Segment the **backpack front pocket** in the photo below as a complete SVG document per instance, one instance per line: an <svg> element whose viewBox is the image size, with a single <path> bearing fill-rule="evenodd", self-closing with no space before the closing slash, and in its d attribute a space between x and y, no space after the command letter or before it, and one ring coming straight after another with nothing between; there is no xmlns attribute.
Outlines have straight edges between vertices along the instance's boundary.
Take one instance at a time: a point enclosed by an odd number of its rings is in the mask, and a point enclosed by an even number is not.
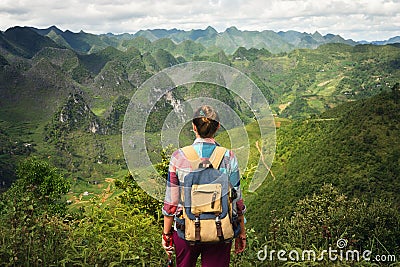
<svg viewBox="0 0 400 267"><path fill-rule="evenodd" d="M222 188L221 184L193 184L191 191L191 212L194 214L210 213L214 213L218 214L222 212L221 203L221 196Z"/></svg>

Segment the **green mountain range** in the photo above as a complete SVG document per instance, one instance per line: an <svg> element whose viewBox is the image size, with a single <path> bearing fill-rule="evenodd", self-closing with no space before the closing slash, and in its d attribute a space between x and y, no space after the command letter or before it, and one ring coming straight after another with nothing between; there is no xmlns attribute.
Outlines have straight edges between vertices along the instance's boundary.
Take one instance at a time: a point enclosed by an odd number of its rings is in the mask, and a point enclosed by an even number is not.
<svg viewBox="0 0 400 267"><path fill-rule="evenodd" d="M197 60L219 62L236 68L250 77L268 99L273 113L279 117L292 119L307 118L347 102L366 98L391 89L400 78L400 48L396 45L360 45L333 35L322 36L318 33L308 34L291 31L275 33L268 31L258 32L240 31L233 27L220 34L210 27L205 30L182 31L178 30L152 30L140 31L134 35L127 34L119 35L108 34L96 35L83 32L75 33L60 30L55 27L40 29L28 27L14 27L0 33L0 130L5 137L1 156L4 176L0 177L8 186L13 179L12 173L18 160L32 153L48 159L68 172L68 176L86 179L101 179L108 175L114 175L125 168L117 164L123 163L120 134L125 110L132 95L142 83L162 69L188 61ZM210 86L204 91L197 86L187 85L175 91L172 97L162 99L151 117L153 123L146 128L153 134L161 127L164 116L181 100L186 100L196 96L218 96L236 110L246 110L242 102L229 92ZM155 140L149 147L152 160L159 158L158 144ZM276 52L276 46L285 49Z"/></svg>
<svg viewBox="0 0 400 267"><path fill-rule="evenodd" d="M347 249L372 250L373 254L400 255L399 187L400 183L400 46L396 38L380 44L360 44L332 35L309 34L296 32L242 31L232 27L221 33L210 27L205 30L144 30L135 34L103 35L62 31L54 27L39 29L28 27L14 27L0 33L0 193L1 262L12 266L29 262L33 264L112 265L161 265L165 255L160 246L160 204L140 189L135 181L135 174L129 175L122 149L121 133L126 109L132 96L143 83L164 68L191 61L205 61L223 63L244 73L253 81L268 100L276 122L276 151L270 174L255 192L246 191L259 158L257 145L268 140L261 140L258 124L251 111L237 95L223 87L204 83L184 84L155 100L146 125L146 149L157 170L165 173L168 163L168 151L161 149L160 131L168 114L174 109L179 110L182 102L198 97L208 97L220 100L230 106L245 124L250 144L250 156L247 167L242 172L242 185L247 208L248 247L243 255L231 255L235 266L281 266L280 261L261 262L258 257L260 249L283 249L297 251L314 248L318 253L329 247L336 248L338 240L346 240ZM318 261L288 262L289 266L341 266L342 262ZM65 207L66 199L70 204L67 217L44 211L56 204ZM237 129L228 132L222 129L215 139L226 147ZM180 143L189 143L194 139L188 123L179 134ZM223 76L216 72L205 72L198 75L217 78L224 84ZM351 266L372 266L376 263L348 261ZM57 166L65 180L50 166ZM389 262L378 266L398 266Z"/></svg>
<svg viewBox="0 0 400 267"><path fill-rule="evenodd" d="M267 31L242 31L234 27L227 28L224 32L218 32L210 26L203 30L200 29L187 31L174 29L169 30L163 29L145 30L141 30L133 34L125 34L115 35L111 33L98 35L83 32L75 33L68 30L64 32L53 26L47 29L32 29L44 36L48 36L58 44L68 47L83 53L91 53L103 49L108 46L113 46L117 48L125 48L129 46L133 43L142 42L142 39L136 40L136 38L141 37L151 42L160 41L155 43L157 47L164 45L163 49L170 50L178 50L190 47L198 52L208 49L220 49L228 54L232 54L238 47L266 49L273 53L288 52L298 48L316 48L321 45L329 43L340 43L352 45L356 45L358 43L350 39L346 40L338 35L328 34L324 36L317 32L312 34L293 31L281 32ZM149 45L140 47L147 50L152 49Z"/></svg>
<svg viewBox="0 0 400 267"><path fill-rule="evenodd" d="M227 28L224 32L218 33L213 27L208 27L204 30L195 30L187 31L172 29L174 30L165 30L161 29L155 30L142 30L135 33L135 36L142 36L152 41L164 38L170 39L177 43L187 40L191 40L201 44L208 48L214 46L221 48L225 53L232 54L238 47L253 48L264 48L274 53L287 52L297 48L315 48L322 44L331 43L342 43L352 45L358 44L352 40L346 40L339 36L330 34L323 36L316 31L314 34L302 33L294 31L281 32L267 31L242 31L234 27Z"/></svg>

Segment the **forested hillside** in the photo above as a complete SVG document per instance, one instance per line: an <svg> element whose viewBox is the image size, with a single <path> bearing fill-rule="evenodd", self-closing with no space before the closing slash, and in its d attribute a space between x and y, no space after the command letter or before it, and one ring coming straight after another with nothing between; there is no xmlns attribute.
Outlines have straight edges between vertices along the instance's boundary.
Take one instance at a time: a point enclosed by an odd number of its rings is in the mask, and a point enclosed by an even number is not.
<svg viewBox="0 0 400 267"><path fill-rule="evenodd" d="M256 253L267 245L271 249L313 249L321 251L341 238L348 240L350 248L362 250L371 249L375 254L400 254L400 201L399 197L400 155L400 49L398 45L361 45L332 35L322 36L318 33L306 35L295 32L242 32L233 27L221 34L210 27L203 31L155 30L142 31L135 35L99 35L61 31L55 27L43 30L27 27L15 27L0 33L0 232L0 266L33 265L54 266L112 266L162 265L165 258L159 242L161 221L160 204L142 191L128 172L122 149L121 134L125 111L133 94L150 77L165 68L189 61L206 61L222 63L240 70L256 84L269 103L277 125L277 147L271 173L255 193L245 192L249 248L243 256L234 256L233 266L280 266L280 262L261 262ZM230 106L246 124L252 151L260 136L250 110L237 95L222 87L198 83L180 86L157 102L146 126L147 151L152 162L160 173L165 173L171 151L161 148L160 130L166 117L180 102L201 96L219 99ZM251 154L247 168L243 170L244 188L249 183L258 154ZM193 137L190 131L183 130L180 137L188 143ZM320 266L342 265L324 260ZM222 143L226 132L217 137ZM364 261L361 265L373 266ZM313 262L303 262L306 267Z"/></svg>
<svg viewBox="0 0 400 267"><path fill-rule="evenodd" d="M354 102L340 106L322 114L308 119L295 121L279 129L277 133L278 138L274 170L279 179L269 179L258 192L255 196L249 198L259 203L254 211L250 212L255 221L262 220L258 223L261 228L265 226L265 218L258 216L258 208L262 208L267 211L275 210L281 216L291 215L299 200L318 191L324 184L331 184L348 198L356 198L368 203L379 200L392 204L394 208L399 207L400 201L398 191L399 186L400 120L400 93L398 89L391 92L385 92L371 98Z"/></svg>

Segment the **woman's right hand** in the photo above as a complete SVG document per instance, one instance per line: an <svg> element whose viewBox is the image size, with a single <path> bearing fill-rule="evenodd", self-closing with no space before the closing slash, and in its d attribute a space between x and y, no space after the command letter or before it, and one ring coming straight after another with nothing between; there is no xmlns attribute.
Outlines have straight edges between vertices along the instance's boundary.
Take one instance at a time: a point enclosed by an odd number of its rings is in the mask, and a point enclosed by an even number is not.
<svg viewBox="0 0 400 267"><path fill-rule="evenodd" d="M240 234L235 240L235 253L237 254L241 253L245 250L246 246L246 235L244 234Z"/></svg>
<svg viewBox="0 0 400 267"><path fill-rule="evenodd" d="M172 233L167 234L163 233L162 238L162 245L164 249L169 256L173 254L173 252L174 248L173 243Z"/></svg>

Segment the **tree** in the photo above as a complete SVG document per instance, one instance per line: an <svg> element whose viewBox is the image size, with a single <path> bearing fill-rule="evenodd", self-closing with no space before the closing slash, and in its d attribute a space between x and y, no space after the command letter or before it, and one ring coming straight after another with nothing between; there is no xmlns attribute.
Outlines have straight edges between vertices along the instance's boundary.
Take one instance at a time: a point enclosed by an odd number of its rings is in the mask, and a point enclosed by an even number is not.
<svg viewBox="0 0 400 267"><path fill-rule="evenodd" d="M19 166L17 170L17 175L18 179L10 190L9 194L13 195L17 199L22 199L22 197L29 198L32 200L32 205L41 212L48 212L54 214L63 214L66 209L66 203L62 202L61 201L62 196L67 193L70 187L70 183L59 173L57 169L46 162L33 157L25 160Z"/></svg>
<svg viewBox="0 0 400 267"><path fill-rule="evenodd" d="M61 215L65 214L66 210L66 204L60 201L62 197L69 189L69 184L57 170L46 162L34 158L30 158L22 162L17 169L17 179L9 190L0 195L0 261L6 266L11 266L32 265L36 266L43 265L58 265L60 260L63 258L64 250L62 245L68 233L68 225L64 225Z"/></svg>

